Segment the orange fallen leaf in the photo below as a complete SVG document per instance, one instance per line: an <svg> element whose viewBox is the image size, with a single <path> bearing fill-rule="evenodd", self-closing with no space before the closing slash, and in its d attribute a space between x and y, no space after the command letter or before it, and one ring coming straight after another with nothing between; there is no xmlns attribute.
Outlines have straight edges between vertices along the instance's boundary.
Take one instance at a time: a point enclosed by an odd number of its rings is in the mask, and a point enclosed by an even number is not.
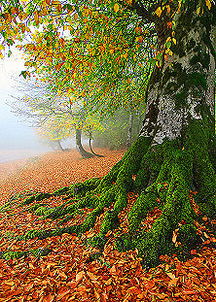
<svg viewBox="0 0 216 302"><path fill-rule="evenodd" d="M87 274L92 281L96 281L98 278L96 275L90 272L87 272Z"/></svg>

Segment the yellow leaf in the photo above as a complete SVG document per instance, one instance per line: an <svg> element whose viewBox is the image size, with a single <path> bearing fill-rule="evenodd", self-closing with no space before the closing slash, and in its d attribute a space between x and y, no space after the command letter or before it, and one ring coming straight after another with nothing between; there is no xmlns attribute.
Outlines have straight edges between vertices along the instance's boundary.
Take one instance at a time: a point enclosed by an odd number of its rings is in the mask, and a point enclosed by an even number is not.
<svg viewBox="0 0 216 302"><path fill-rule="evenodd" d="M206 0L206 5L210 11L211 8L211 4L212 5L210 0Z"/></svg>
<svg viewBox="0 0 216 302"><path fill-rule="evenodd" d="M34 13L34 19L37 26L39 23L39 14L36 10Z"/></svg>
<svg viewBox="0 0 216 302"><path fill-rule="evenodd" d="M76 282L77 282L81 281L85 274L85 273L86 272L82 271L76 274Z"/></svg>
<svg viewBox="0 0 216 302"><path fill-rule="evenodd" d="M176 45L177 42L175 38L172 38L173 43Z"/></svg>
<svg viewBox="0 0 216 302"><path fill-rule="evenodd" d="M201 16L203 13L203 9L200 5L196 10L196 14Z"/></svg>
<svg viewBox="0 0 216 302"><path fill-rule="evenodd" d="M170 5L166 5L167 13L170 13L171 11Z"/></svg>
<svg viewBox="0 0 216 302"><path fill-rule="evenodd" d="M24 66L31 66L32 64L32 62L28 62L30 61L26 62L25 61Z"/></svg>
<svg viewBox="0 0 216 302"><path fill-rule="evenodd" d="M162 12L162 11L161 7L158 7L155 12L155 13L159 18L161 16Z"/></svg>
<svg viewBox="0 0 216 302"><path fill-rule="evenodd" d="M116 3L114 6L114 12L118 13L116 12L118 12L120 8L119 4Z"/></svg>
<svg viewBox="0 0 216 302"><path fill-rule="evenodd" d="M171 279L176 279L175 275L173 273L167 272L166 273L169 277Z"/></svg>

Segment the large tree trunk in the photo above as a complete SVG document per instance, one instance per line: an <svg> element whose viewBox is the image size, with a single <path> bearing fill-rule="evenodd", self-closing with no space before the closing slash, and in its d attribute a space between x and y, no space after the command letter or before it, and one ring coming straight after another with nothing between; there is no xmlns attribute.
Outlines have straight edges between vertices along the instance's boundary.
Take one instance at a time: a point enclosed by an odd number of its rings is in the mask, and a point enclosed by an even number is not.
<svg viewBox="0 0 216 302"><path fill-rule="evenodd" d="M81 129L76 129L76 143L77 149L83 158L90 158L94 156L92 153L86 151L83 147L81 137L81 133L82 133Z"/></svg>
<svg viewBox="0 0 216 302"><path fill-rule="evenodd" d="M100 183L96 190L101 193L99 206L96 207L95 216L104 206L104 200L113 203L112 210L107 212L104 218L99 236L95 239L98 243L109 230L118 226L118 215L127 204L127 193L133 190L138 192L139 196L128 214L129 226L128 239L131 243L130 247L136 247L143 258L146 266L152 266L157 264L159 255L174 252L181 255L187 255L189 249L199 244L202 240L197 234L195 221L199 217L192 201L192 191L197 190L196 201L201 214L211 218L216 216L216 193L215 154L214 98L213 93L215 65L215 55L210 37L213 21L213 13L208 12L202 16L196 15L196 5L190 3L187 10L180 14L176 20L175 36L177 43L172 46L173 54L160 68L156 67L152 74L149 85L146 114L139 137L123 158ZM160 216L154 223L150 231L146 232L140 227L149 212L158 206L162 212ZM177 234L177 243L173 238L173 234ZM127 246L125 239L124 233L123 246ZM89 225L87 217L84 228Z"/></svg>
<svg viewBox="0 0 216 302"><path fill-rule="evenodd" d="M145 266L148 267L156 265L161 254L174 253L182 257L189 254L190 249L202 243L202 232L197 232L197 220L201 223L203 215L209 222L211 218L216 218L216 146L214 118L214 88L215 54L210 37L213 23L214 11L206 11L201 17L196 14L196 1L187 1L188 9L179 14L176 20L175 37L178 43L172 47L174 53L160 68L156 67L152 74L149 87L147 108L143 125L138 139L129 149L120 162L111 169L110 173L101 179L93 179L63 190L64 195L66 190L81 199L68 209L66 203L64 208L54 210L49 212L49 217L60 217L64 214L72 211L77 212L80 208L93 207L94 209L85 219L83 223L60 231L82 233L93 227L98 216L105 211L99 234L88 240L92 245L102 247L106 242L108 232L119 226L119 214L128 204L127 192L136 191L139 195L128 214L128 231L117 238L119 248L124 249L137 248ZM148 213L157 207L162 211L148 232L142 226ZM194 190L199 191L194 201Z"/></svg>
<svg viewBox="0 0 216 302"><path fill-rule="evenodd" d="M197 204L203 215L214 218L216 213L216 185L215 162L211 153L215 153L215 110L214 106L215 56L210 38L212 20L210 15L200 17L192 9L193 3L184 14L179 15L176 23L175 36L178 43L172 47L174 53L160 68L156 67L151 77L148 94L146 114L140 134L139 139L150 139L150 147L142 158L141 167L137 174L135 185L141 194L131 211L129 217L131 228L135 230L151 206L156 196L163 204L161 216L157 219L152 228L147 234L143 234L143 238L138 245L139 251L150 265L157 263L158 254L167 252L167 244L172 242L173 231L178 230L180 244L183 254L184 244L183 239L192 245L200 241L196 236L196 228L194 222L196 215L190 198L191 190L200 192L196 197Z"/></svg>

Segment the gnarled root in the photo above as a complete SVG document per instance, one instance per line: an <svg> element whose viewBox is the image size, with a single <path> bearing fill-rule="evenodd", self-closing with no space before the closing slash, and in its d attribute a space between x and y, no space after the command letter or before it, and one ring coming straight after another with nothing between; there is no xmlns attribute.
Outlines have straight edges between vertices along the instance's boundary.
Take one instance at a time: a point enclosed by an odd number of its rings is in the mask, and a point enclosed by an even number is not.
<svg viewBox="0 0 216 302"><path fill-rule="evenodd" d="M47 195L29 196L24 204L34 203L53 196L66 195L67 200L57 208L49 208L46 204L39 207L37 203L29 206L36 214L46 218L57 219L59 226L56 230L30 231L24 235L24 239L36 237L43 238L50 236L59 235L66 232L82 234L95 226L101 214L103 215L98 234L88 240L89 244L102 248L106 242L106 235L121 225L121 213L128 205L128 192L136 191L139 196L128 212L128 227L126 232L117 238L117 247L121 249L137 248L145 266L150 267L158 264L160 254L175 253L183 258L188 255L190 250L202 242L202 234L197 229L197 222L200 215L205 215L210 218L215 218L216 201L215 197L216 183L215 169L210 156L204 147L199 149L195 144L187 144L183 148L178 141L164 143L161 145L152 147L150 139L141 136L128 151L120 162L111 169L110 173L101 179L94 179L68 187L66 187ZM69 226L64 225L83 210L92 208L85 217L82 223ZM146 219L157 207L161 213L150 227L146 228L145 223ZM199 191L194 201L194 188Z"/></svg>

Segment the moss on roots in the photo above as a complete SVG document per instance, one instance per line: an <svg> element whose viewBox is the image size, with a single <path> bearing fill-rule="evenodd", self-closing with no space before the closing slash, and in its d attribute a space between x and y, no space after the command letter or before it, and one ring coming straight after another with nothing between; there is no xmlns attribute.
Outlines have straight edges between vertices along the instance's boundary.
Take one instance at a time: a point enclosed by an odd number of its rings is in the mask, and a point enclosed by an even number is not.
<svg viewBox="0 0 216 302"><path fill-rule="evenodd" d="M29 251L12 251L0 252L0 258L7 260L14 259L18 259L23 257L32 256L39 258L43 256L45 256L49 254L52 250L48 248L39 248L37 249L33 249Z"/></svg>
<svg viewBox="0 0 216 302"><path fill-rule="evenodd" d="M35 238L42 239L47 237L60 235L64 233L74 233L81 235L95 226L98 217L102 214L104 219L100 219L100 228L96 236L88 239L87 243L102 250L107 241L107 233L121 226L120 215L127 205L129 192L134 191L139 195L129 211L127 216L128 220L128 232L116 236L115 247L122 251L137 248L146 268L158 265L160 255L174 252L182 259L188 256L190 250L201 243L201 239L198 233L195 221L199 219L198 215L194 210L190 198L191 190L198 189L197 202L202 213L211 218L215 218L215 200L216 180L212 154L214 139L210 141L204 130L194 138L198 126L195 121L186 134L187 139L183 144L179 139L172 142L167 141L160 145L152 147L150 138L140 137L124 156L120 162L111 169L110 173L101 179L95 178L67 187L62 188L52 193L39 193L26 197L22 205L42 219L57 219L58 226L54 229L36 230L31 230L19 237L20 241ZM155 220L149 229L143 227L146 217L158 207L161 213ZM61 195L65 195L67 200L57 207L49 207L49 199L41 204L42 200ZM64 224L81 213L84 222L76 225L64 226ZM204 144L199 144L201 139ZM83 214L85 209L87 214Z"/></svg>

